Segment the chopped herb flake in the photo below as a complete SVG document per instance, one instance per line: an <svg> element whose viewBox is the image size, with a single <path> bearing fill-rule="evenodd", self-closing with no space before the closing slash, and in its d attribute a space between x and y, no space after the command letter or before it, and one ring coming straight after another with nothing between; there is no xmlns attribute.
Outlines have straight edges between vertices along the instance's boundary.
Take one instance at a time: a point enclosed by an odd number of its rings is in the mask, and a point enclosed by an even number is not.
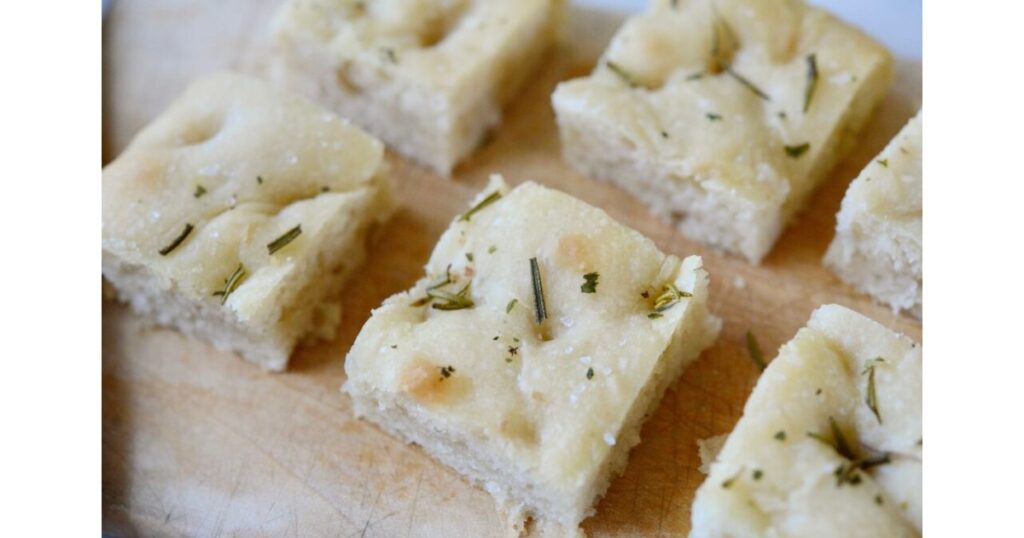
<svg viewBox="0 0 1024 538"><path fill-rule="evenodd" d="M444 366L440 368L441 380L448 378L455 372L455 368L449 365L450 366Z"/></svg>
<svg viewBox="0 0 1024 538"><path fill-rule="evenodd" d="M710 113L706 113L706 118L710 121L720 121L722 118L722 116L716 113L712 113L708 112Z"/></svg>
<svg viewBox="0 0 1024 538"><path fill-rule="evenodd" d="M788 156L792 158L798 158L802 156L810 147L810 142L804 142L806 143L791 146L789 145L784 146L785 151Z"/></svg>
<svg viewBox="0 0 1024 538"><path fill-rule="evenodd" d="M162 256L166 256L178 247L190 234L194 228L191 223L186 223L182 231L170 244L159 250L159 254Z"/></svg>
<svg viewBox="0 0 1024 538"><path fill-rule="evenodd" d="M194 193L194 197L198 199L207 193L207 189L202 185L197 185L195 190Z"/></svg>
<svg viewBox="0 0 1024 538"><path fill-rule="evenodd" d="M888 159L877 159L876 162L877 162L884 167L888 167Z"/></svg>
<svg viewBox="0 0 1024 538"><path fill-rule="evenodd" d="M470 284L468 281L458 292L453 293L436 288L427 290L427 296L435 301L431 306L434 309L446 311L450 311L471 308L475 305L473 301L469 296L469 290Z"/></svg>
<svg viewBox="0 0 1024 538"><path fill-rule="evenodd" d="M473 253L469 252L468 252L464 254L466 258L469 262L473 262L474 261L474 257Z"/></svg>
<svg viewBox="0 0 1024 538"><path fill-rule="evenodd" d="M592 367L589 367L586 373L586 377L588 380L593 378L594 374L594 371Z"/></svg>
<svg viewBox="0 0 1024 538"><path fill-rule="evenodd" d="M697 72L689 75L684 78L684 81L693 81L701 79L704 75L703 71L699 72Z"/></svg>
<svg viewBox="0 0 1024 538"><path fill-rule="evenodd" d="M816 59L816 55L812 53L806 57L807 67L807 80L805 88L803 110L804 114L808 111L816 89L818 81L818 72Z"/></svg>
<svg viewBox="0 0 1024 538"><path fill-rule="evenodd" d="M776 432L774 436L773 436L775 440L781 441L785 441L786 439L786 432L783 430L779 430L781 431Z"/></svg>
<svg viewBox="0 0 1024 538"><path fill-rule="evenodd" d="M262 177L261 176L257 176L256 180L259 185L262 185L264 181Z"/></svg>
<svg viewBox="0 0 1024 538"><path fill-rule="evenodd" d="M729 478L722 482L721 486L725 489L730 488L735 481L740 477L745 469L742 466L733 476Z"/></svg>
<svg viewBox="0 0 1024 538"><path fill-rule="evenodd" d="M746 333L746 340L747 350L750 357L759 370L763 372L767 366L761 349L758 342L752 332L748 330Z"/></svg>
<svg viewBox="0 0 1024 538"><path fill-rule="evenodd" d="M301 224L295 226L273 241L267 244L268 253L272 255L289 244L302 233Z"/></svg>
<svg viewBox="0 0 1024 538"><path fill-rule="evenodd" d="M584 275L584 282L581 286L581 292L591 294L596 292L597 284L598 286L599 273L595 272L591 272Z"/></svg>
<svg viewBox="0 0 1024 538"><path fill-rule="evenodd" d="M658 319L663 317L663 314L662 314L658 312L653 312L646 315L650 319Z"/></svg>
<svg viewBox="0 0 1024 538"><path fill-rule="evenodd" d="M660 133L662 137L662 138L667 139L669 138L669 134L665 131L663 129Z"/></svg>
<svg viewBox="0 0 1024 538"><path fill-rule="evenodd" d="M496 253L497 248L495 245L491 245L488 249L488 253L492 255L495 251Z"/></svg>
<svg viewBox="0 0 1024 538"><path fill-rule="evenodd" d="M760 480L762 478L764 473L761 469L755 469L752 474L753 479L756 481L756 480Z"/></svg>
<svg viewBox="0 0 1024 538"><path fill-rule="evenodd" d="M225 285L224 289L213 293L213 296L221 296L221 305L225 304L228 298L238 287L247 275L246 271L243 264L241 262L231 276L225 279Z"/></svg>
<svg viewBox="0 0 1024 538"><path fill-rule="evenodd" d="M514 308L516 305L518 301L517 299L513 299L507 304L506 309L505 308L506 313L510 313Z"/></svg>
<svg viewBox="0 0 1024 538"><path fill-rule="evenodd" d="M388 47L382 48L382 52L387 60L392 63L397 63L398 59L394 49Z"/></svg>
<svg viewBox="0 0 1024 538"><path fill-rule="evenodd" d="M473 215L501 198L502 194L498 191L495 191L487 196L462 216L459 220L462 221L469 221Z"/></svg>
<svg viewBox="0 0 1024 538"><path fill-rule="evenodd" d="M655 299L654 308L654 313L661 313L670 309L680 302L680 299L692 297L691 293L680 290L671 282L663 286L663 292Z"/></svg>

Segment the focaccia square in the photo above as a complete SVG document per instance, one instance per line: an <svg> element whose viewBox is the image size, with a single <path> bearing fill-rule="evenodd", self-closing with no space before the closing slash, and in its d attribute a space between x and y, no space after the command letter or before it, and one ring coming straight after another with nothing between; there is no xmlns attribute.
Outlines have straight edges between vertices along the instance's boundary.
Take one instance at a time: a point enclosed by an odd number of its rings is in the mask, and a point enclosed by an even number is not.
<svg viewBox="0 0 1024 538"><path fill-rule="evenodd" d="M500 122L501 110L534 71L557 33L563 0L289 0L276 17L274 35L278 57L278 73L290 86L316 99L369 130L399 152L444 174L485 141L490 130Z"/></svg>
<svg viewBox="0 0 1024 538"><path fill-rule="evenodd" d="M843 280L895 310L905 310L920 318L922 311L922 121L919 112L873 161L868 164L848 188L837 217L836 233L824 260Z"/></svg>
<svg viewBox="0 0 1024 538"><path fill-rule="evenodd" d="M532 516L541 527L574 532L613 478L624 469L629 450L638 443L641 424L682 369L715 340L721 324L707 309L708 277L698 256L681 259L662 253L652 241L612 220L606 213L563 193L529 182L510 190L496 177L465 214L456 218L440 240L427 265L426 274L412 289L385 300L363 327L346 359L346 391L353 397L356 413L405 441L418 443L431 455L490 492L515 525Z"/></svg>
<svg viewBox="0 0 1024 538"><path fill-rule="evenodd" d="M806 327L784 346L763 373L746 404L743 415L710 468L710 474L698 490L692 509L692 538L819 537L913 537L921 534L922 468L922 349L917 343L853 311L837 305L825 305L815 311Z"/></svg>
<svg viewBox="0 0 1024 538"><path fill-rule="evenodd" d="M297 341L313 337L333 337L341 313L336 295L348 274L362 261L365 251L364 240L370 227L388 217L392 204L381 143L342 119L299 96L284 93L252 78L220 73L194 82L170 108L138 134L126 150L103 170L103 276L116 287L118 296L145 317L239 354L269 370L283 370Z"/></svg>
<svg viewBox="0 0 1024 538"><path fill-rule="evenodd" d="M632 17L621 27L591 76L560 83L553 95L564 158L583 174L615 183L647 203L652 212L674 223L685 235L758 263L769 251L782 230L845 151L887 89L891 74L891 58L884 48L854 28L799 0L656 0L648 12Z"/></svg>

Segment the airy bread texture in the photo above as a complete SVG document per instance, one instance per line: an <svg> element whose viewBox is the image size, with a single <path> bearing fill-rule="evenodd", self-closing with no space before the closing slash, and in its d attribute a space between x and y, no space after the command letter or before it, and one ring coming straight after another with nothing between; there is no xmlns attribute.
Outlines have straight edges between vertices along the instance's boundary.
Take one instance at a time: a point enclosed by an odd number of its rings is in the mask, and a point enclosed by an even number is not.
<svg viewBox="0 0 1024 538"><path fill-rule="evenodd" d="M874 160L870 162L848 188L837 217L836 235L823 259L844 281L897 311L904 309L920 319L922 312L922 120L919 112Z"/></svg>
<svg viewBox="0 0 1024 538"><path fill-rule="evenodd" d="M885 92L891 77L891 57L881 45L821 10L809 7L800 1L738 0L711 2L703 0L657 0L646 13L631 17L617 33L591 76L560 83L552 97L560 132L564 158L581 173L617 184L645 202L655 214L673 222L684 234L757 263L768 253L781 231L843 154Z"/></svg>
<svg viewBox="0 0 1024 538"><path fill-rule="evenodd" d="M413 442L493 495L515 529L522 530L525 518L532 517L540 530L574 534L612 478L623 470L630 449L639 442L640 426L680 371L716 339L721 322L707 311L708 277L698 256L680 259L661 253L652 241L612 220L607 214L570 196L529 182L510 190L496 177L474 202L475 209L456 219L440 240L426 268L426 276L411 289L387 299L365 324L347 357L345 391L353 397L356 413L405 441ZM536 259L547 319L538 324L531 259Z"/></svg>
<svg viewBox="0 0 1024 538"><path fill-rule="evenodd" d="M395 150L447 175L456 163L477 149L501 119L501 110L534 71L557 34L564 2L560 0L459 0L377 1L289 0L277 15L274 33L277 53L276 74L287 84L367 128Z"/></svg>
<svg viewBox="0 0 1024 538"><path fill-rule="evenodd" d="M103 273L121 299L155 323L169 326L241 355L269 370L283 370L297 341L308 338L332 338L342 313L336 297L347 275L362 262L368 230L388 217L393 207L383 156L383 145L340 118L301 97L281 92L259 81L234 74L217 74L194 82L169 109L137 135L129 147L103 170Z"/></svg>
<svg viewBox="0 0 1024 538"><path fill-rule="evenodd" d="M710 469L710 474L698 490L693 504L691 538L818 537L863 538L920 536L922 526L922 348L912 341L855 312L837 305L824 305L814 312L807 326L779 350L779 356L768 365L745 406L744 413Z"/></svg>

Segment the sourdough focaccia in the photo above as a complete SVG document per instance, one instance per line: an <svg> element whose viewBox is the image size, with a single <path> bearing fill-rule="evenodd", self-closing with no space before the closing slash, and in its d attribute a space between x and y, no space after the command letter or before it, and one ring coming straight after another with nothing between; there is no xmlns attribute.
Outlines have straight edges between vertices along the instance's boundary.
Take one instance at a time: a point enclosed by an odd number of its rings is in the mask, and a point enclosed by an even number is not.
<svg viewBox="0 0 1024 538"><path fill-rule="evenodd" d="M757 262L765 256L785 226L841 156L885 92L891 76L891 60L887 50L857 30L799 0L655 0L648 12L630 18L619 31L591 76L561 83L552 96L565 158L574 168L591 177L614 182L647 203L653 212L672 221L686 235Z"/></svg>
<svg viewBox="0 0 1024 538"><path fill-rule="evenodd" d="M846 282L896 310L905 310L920 318L922 310L922 122L919 112L848 187L837 217L836 235L827 252L824 262Z"/></svg>
<svg viewBox="0 0 1024 538"><path fill-rule="evenodd" d="M914 342L853 311L833 304L820 307L793 339L782 347L777 358L767 367L746 404L743 415L711 467L710 474L698 490L692 510L692 538L816 537L913 537L921 534L922 468L922 349Z"/></svg>
<svg viewBox="0 0 1024 538"><path fill-rule="evenodd" d="M639 442L640 425L681 371L715 340L721 322L707 311L708 278L699 257L678 258L661 253L652 241L612 220L606 213L563 193L528 182L511 191L496 177L465 214L455 219L440 240L426 268L426 276L411 289L390 298L367 320L346 360L346 391L353 397L356 412L405 441L413 442L491 493L516 527L532 516L540 527L573 533L614 476L623 471L629 450Z"/></svg>
<svg viewBox="0 0 1024 538"><path fill-rule="evenodd" d="M307 337L332 337L341 314L336 296L346 276L364 257L364 239L369 228L389 215L392 205L383 158L383 145L337 116L300 97L278 91L256 80L233 74L217 74L193 83L180 99L136 137L124 153L103 170L103 275L116 287L119 297L151 320L208 341L219 348L232 350L269 370L283 370L296 342Z"/></svg>
<svg viewBox="0 0 1024 538"><path fill-rule="evenodd" d="M500 120L501 110L533 72L556 35L562 8L563 0L373 0L289 0L277 16L274 31L278 57L278 73L289 85L325 104L371 131L399 152L446 174L484 141Z"/></svg>

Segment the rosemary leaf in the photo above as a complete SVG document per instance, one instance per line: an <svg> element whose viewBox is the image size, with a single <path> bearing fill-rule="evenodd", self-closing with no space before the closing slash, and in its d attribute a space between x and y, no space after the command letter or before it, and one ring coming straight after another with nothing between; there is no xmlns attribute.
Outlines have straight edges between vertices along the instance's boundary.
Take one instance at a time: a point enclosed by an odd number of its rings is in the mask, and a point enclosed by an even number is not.
<svg viewBox="0 0 1024 538"><path fill-rule="evenodd" d="M507 314L511 312L514 308L518 302L518 300L514 298L507 305L505 310Z"/></svg>
<svg viewBox="0 0 1024 538"><path fill-rule="evenodd" d="M267 244L268 253L272 255L290 243L302 233L301 224L289 230L271 242Z"/></svg>
<svg viewBox="0 0 1024 538"><path fill-rule="evenodd" d="M225 304L229 297L238 287L247 275L246 271L243 264L239 262L239 265L229 278L225 279L225 285L224 289L213 293L213 296L221 296L221 305Z"/></svg>
<svg viewBox="0 0 1024 538"><path fill-rule="evenodd" d="M766 368L766 363L761 349L758 342L752 332L748 330L746 333L746 342L748 353L751 359L762 373Z"/></svg>
<svg viewBox="0 0 1024 538"><path fill-rule="evenodd" d="M865 403L871 410L875 416L879 424L883 423L878 409L878 405L875 378L875 369L876 365L886 361L881 357L877 357L868 361L862 374L867 376L867 386Z"/></svg>
<svg viewBox="0 0 1024 538"><path fill-rule="evenodd" d="M609 60L605 62L606 66L614 73L618 76L631 87L635 88L639 85L633 75L632 75L618 64Z"/></svg>
<svg viewBox="0 0 1024 538"><path fill-rule="evenodd" d="M725 70L729 75L746 87L761 99L767 101L771 101L771 98L763 91L748 79L737 72L730 66Z"/></svg>
<svg viewBox="0 0 1024 538"><path fill-rule="evenodd" d="M159 250L159 254L162 256L166 256L178 247L190 234L194 228L191 223L186 223L182 231L170 244Z"/></svg>
<svg viewBox="0 0 1024 538"><path fill-rule="evenodd" d="M536 257L530 258L531 278L533 290L536 318L537 323L540 324L546 320L547 316L542 280L538 263Z"/></svg>
<svg viewBox="0 0 1024 538"><path fill-rule="evenodd" d="M816 59L816 55L812 53L806 57L807 67L807 79L804 97L803 112L806 113L809 109L811 103L818 83L818 72Z"/></svg>
<svg viewBox="0 0 1024 538"><path fill-rule="evenodd" d="M498 191L495 191L486 197L463 215L459 220L462 221L469 221L473 215L496 201L501 198L502 194Z"/></svg>

